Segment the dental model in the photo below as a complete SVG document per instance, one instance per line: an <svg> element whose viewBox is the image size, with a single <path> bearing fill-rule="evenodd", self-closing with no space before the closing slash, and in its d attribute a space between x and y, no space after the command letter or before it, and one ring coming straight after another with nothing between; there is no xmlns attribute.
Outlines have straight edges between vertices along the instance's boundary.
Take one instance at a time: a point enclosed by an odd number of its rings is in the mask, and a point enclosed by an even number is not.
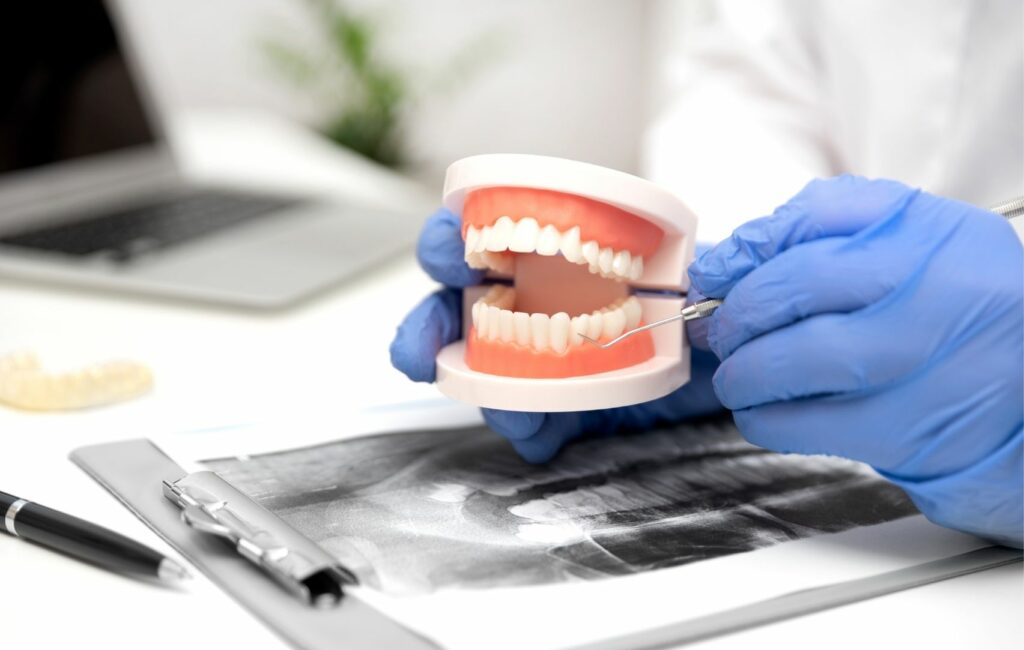
<svg viewBox="0 0 1024 650"><path fill-rule="evenodd" d="M78 409L98 406L131 399L149 390L153 383L152 374L148 368L140 364L126 361L112 361L94 365L81 370L60 374L45 373L36 355L29 353L19 353L0 358L0 402L25 410L48 411Z"/></svg>
<svg viewBox="0 0 1024 650"><path fill-rule="evenodd" d="M580 162L542 156L500 154L469 157L449 166L444 189L444 206L462 217L466 262L473 268L486 269L489 283L464 290L463 339L444 348L437 357L437 382L440 390L451 397L480 406L520 411L568 411L607 408L647 401L668 394L689 380L689 350L681 321L636 334L607 349L585 343L584 336L605 343L641 325L677 315L684 303L688 280L684 270L693 257L696 217L673 195L646 180L628 174Z"/></svg>

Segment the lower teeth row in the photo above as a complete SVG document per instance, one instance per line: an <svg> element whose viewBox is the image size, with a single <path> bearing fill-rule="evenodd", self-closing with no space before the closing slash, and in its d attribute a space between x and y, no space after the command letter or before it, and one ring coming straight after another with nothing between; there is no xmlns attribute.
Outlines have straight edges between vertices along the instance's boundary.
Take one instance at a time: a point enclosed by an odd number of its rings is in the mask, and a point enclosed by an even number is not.
<svg viewBox="0 0 1024 650"><path fill-rule="evenodd" d="M597 311L572 317L563 311L552 315L514 311L515 299L515 289L501 285L496 285L472 306L472 318L476 336L484 340L514 343L541 351L551 350L557 353L563 353L583 342L581 334L594 339L617 337L626 330L635 328L641 321L641 305L635 296L621 299Z"/></svg>

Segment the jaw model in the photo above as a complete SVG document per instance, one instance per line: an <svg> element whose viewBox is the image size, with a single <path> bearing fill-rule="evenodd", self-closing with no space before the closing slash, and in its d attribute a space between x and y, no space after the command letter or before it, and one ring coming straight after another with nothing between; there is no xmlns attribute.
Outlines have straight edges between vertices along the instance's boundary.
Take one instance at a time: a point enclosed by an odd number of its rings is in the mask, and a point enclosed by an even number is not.
<svg viewBox="0 0 1024 650"><path fill-rule="evenodd" d="M627 174L579 162L539 156L506 154L477 156L457 161L448 170L444 195L445 207L462 216L466 261L473 268L487 269L491 283L464 291L464 339L443 349L437 359L437 383L446 395L484 407L530 411L568 411L615 407L654 399L675 390L689 379L689 351L681 322L673 323L632 337L605 351L583 341L579 334L606 341L641 324L673 315L683 306L687 264L692 260L696 219L677 198L645 180ZM657 290L647 296L636 291Z"/></svg>

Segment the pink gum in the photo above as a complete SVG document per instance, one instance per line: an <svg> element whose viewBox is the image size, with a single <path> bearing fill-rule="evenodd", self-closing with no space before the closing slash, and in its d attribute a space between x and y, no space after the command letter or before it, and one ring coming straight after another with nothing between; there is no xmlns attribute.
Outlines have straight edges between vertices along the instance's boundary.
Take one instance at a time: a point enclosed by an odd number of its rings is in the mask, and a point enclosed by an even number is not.
<svg viewBox="0 0 1024 650"><path fill-rule="evenodd" d="M610 205L579 196L548 190L508 187L493 187L475 190L467 194L463 210L463 239L469 224L479 228L491 225L503 215L516 220L525 217L534 217L541 227L552 225L562 233L576 226L580 227L580 241L596 241L602 248L609 247L616 251L627 250L633 255L641 255L648 259L656 252L664 234L660 228L640 217Z"/></svg>
<svg viewBox="0 0 1024 650"><path fill-rule="evenodd" d="M565 353L560 354L550 350L540 352L528 346L521 346L513 342L494 341L479 338L475 328L471 328L466 338L465 362L468 367L478 372L511 377L530 378L561 378L590 375L628 367L641 363L653 357L655 353L653 339L648 331L639 333L608 349L602 349L586 344L569 348Z"/></svg>

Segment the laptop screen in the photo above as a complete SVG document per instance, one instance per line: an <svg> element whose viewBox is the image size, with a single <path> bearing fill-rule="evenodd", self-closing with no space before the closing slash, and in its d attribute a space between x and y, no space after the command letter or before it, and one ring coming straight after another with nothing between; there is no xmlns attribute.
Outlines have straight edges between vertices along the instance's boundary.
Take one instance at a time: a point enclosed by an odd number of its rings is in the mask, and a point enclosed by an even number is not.
<svg viewBox="0 0 1024 650"><path fill-rule="evenodd" d="M6 3L0 11L0 174L128 148L153 142L155 135L127 65L110 17L102 0L32 0Z"/></svg>

